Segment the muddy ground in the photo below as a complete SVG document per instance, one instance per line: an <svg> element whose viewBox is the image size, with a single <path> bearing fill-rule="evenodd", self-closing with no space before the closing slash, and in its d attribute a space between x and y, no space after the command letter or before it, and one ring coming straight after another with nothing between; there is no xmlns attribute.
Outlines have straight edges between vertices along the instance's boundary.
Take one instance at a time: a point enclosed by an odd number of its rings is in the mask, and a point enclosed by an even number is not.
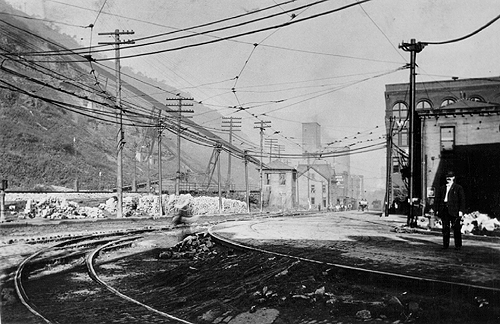
<svg viewBox="0 0 500 324"><path fill-rule="evenodd" d="M261 311L274 312L273 324L301 323L356 323L360 322L377 323L498 323L500 309L492 305L481 305L473 298L438 289L431 291L401 282L385 281L330 266L301 261L291 258L270 255L257 252L247 252L231 249L216 243L203 251L194 252L191 248L167 247L163 235L162 244L141 244L127 252L112 252L101 257L98 266L98 273L102 279L120 291L158 309L195 323L257 323L250 321L236 321L244 314L255 314ZM85 268L77 266L75 272L68 271L58 272L31 280L25 289L34 300L48 300L56 295L56 302L48 304L44 309L48 317L60 323L144 323L126 312L126 308L106 302L106 297L93 298L104 290L87 278ZM38 323L14 297L2 302L2 323ZM313 249L276 246L270 245L267 249L329 262L333 255L332 249L319 246ZM171 245L192 232L184 228L172 237ZM3 288L12 289L12 282L3 282ZM101 314L107 314L104 321Z"/></svg>
<svg viewBox="0 0 500 324"><path fill-rule="evenodd" d="M53 236L112 231L133 228L162 228L173 233L168 244L163 238L159 244L137 246L125 256L118 252L107 255L101 261L98 273L107 282L120 291L158 309L195 323L236 324L264 323L243 319L254 314L271 314L271 324L367 323L500 323L500 309L497 304L486 303L473 294L463 294L440 288L432 289L399 281L384 280L377 277L321 264L310 263L286 257L229 249L217 243L204 253L178 253L171 256L165 255L179 240L194 232L204 232L211 223L239 218L235 215L227 217L218 216L199 220L200 224L189 229L183 227L173 228L170 219L137 219L86 221L45 222L0 226L0 250L2 281L1 323L41 323L17 300L11 276L18 263L31 254L49 245L42 239ZM106 297L96 298L104 290L85 276L86 271L83 265L77 265L73 270L54 273L29 281L26 290L35 299L44 300L55 299L43 310L58 323L145 323L127 315L123 305L106 304ZM300 247L300 245L260 245L264 249L329 262L341 260L341 251L319 242L317 246ZM366 265L368 258L342 260L350 264ZM379 265L379 269L390 271L390 265ZM395 254L408 251L397 251L398 246L391 244ZM85 199L86 204L95 200Z"/></svg>

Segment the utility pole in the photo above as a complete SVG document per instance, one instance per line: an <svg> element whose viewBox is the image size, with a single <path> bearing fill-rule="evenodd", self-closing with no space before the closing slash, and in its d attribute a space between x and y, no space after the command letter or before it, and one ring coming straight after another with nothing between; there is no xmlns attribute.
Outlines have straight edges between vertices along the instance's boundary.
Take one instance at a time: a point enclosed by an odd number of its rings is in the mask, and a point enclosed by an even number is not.
<svg viewBox="0 0 500 324"><path fill-rule="evenodd" d="M281 160L281 152L284 151L285 151L285 145L283 145L279 144L278 146L277 144L278 154L278 159Z"/></svg>
<svg viewBox="0 0 500 324"><path fill-rule="evenodd" d="M386 171L386 193L385 198L384 213L386 217L389 215L389 209L390 203L392 196L392 143L393 121L393 116L389 116L389 124L388 131L386 135L386 147L387 152Z"/></svg>
<svg viewBox="0 0 500 324"><path fill-rule="evenodd" d="M110 45L115 45L115 62L116 84L116 107L118 110L118 120L119 126L117 150L117 194L118 198L117 207L117 218L123 218L123 213L122 209L123 203L123 196L122 191L123 187L122 170L122 159L123 147L125 144L122 117L123 113L121 105L121 85L120 62L120 44L134 44L135 42L130 40L126 41L120 41L120 35L130 35L134 34L134 31L119 31L117 28L114 32L98 33L98 35L111 35L115 38L114 42L100 42L97 44Z"/></svg>
<svg viewBox="0 0 500 324"><path fill-rule="evenodd" d="M272 122L268 121L262 121L262 120L258 122L254 122L254 128L256 128L260 129L260 163L259 167L260 183L260 213L264 212L263 211L263 175L262 171L263 147L263 140L264 130L265 128L269 128L271 127L270 123Z"/></svg>
<svg viewBox="0 0 500 324"><path fill-rule="evenodd" d="M245 176L245 182L246 198L247 208L247 212L250 213L250 195L248 179L248 152L246 149L244 152L244 158Z"/></svg>
<svg viewBox="0 0 500 324"><path fill-rule="evenodd" d="M413 205L414 187L414 173L415 163L414 159L415 155L414 153L415 147L415 111L416 105L415 101L416 95L415 86L416 72L415 74L416 62L416 54L422 51L425 46L426 45L419 42L417 43L415 39L411 39L410 43L403 43L398 47L404 50L402 51L410 52L410 82L409 113L409 133L408 131L409 139L409 186L409 200L410 206L407 221L407 225L413 227L415 226Z"/></svg>
<svg viewBox="0 0 500 324"><path fill-rule="evenodd" d="M133 159L134 169L132 185L132 190L133 192L137 192L137 157L138 149L137 151L138 145L137 143L134 143L133 148L134 146L134 152ZM139 156L140 158L140 155Z"/></svg>
<svg viewBox="0 0 500 324"><path fill-rule="evenodd" d="M241 130L241 117L222 117L222 130L226 130L229 131L229 143L231 146L232 142L232 137L233 131L237 131ZM228 170L226 182L226 192L228 193L230 192L231 180L231 154L229 151L228 156Z"/></svg>
<svg viewBox="0 0 500 324"><path fill-rule="evenodd" d="M8 187L8 180L4 180L6 179L0 181L0 223L2 223L6 221L5 210L5 205L6 207L5 200L5 191Z"/></svg>
<svg viewBox="0 0 500 324"><path fill-rule="evenodd" d="M165 119L161 117L161 110L159 113L157 125L158 145L158 187L159 195L158 199L159 203L159 213L158 217L162 217L163 215L162 202L162 165L161 161L162 161L161 157L162 155L161 150L161 146L162 134L164 130L166 127ZM148 169L149 171L149 167L148 165ZM149 176L148 174L148 178L149 180Z"/></svg>
<svg viewBox="0 0 500 324"><path fill-rule="evenodd" d="M149 148L151 145L148 141L146 144L147 156L146 160L147 166L147 181L146 179L147 192L150 193L151 188L150 171L151 157L150 153L152 153Z"/></svg>
<svg viewBox="0 0 500 324"><path fill-rule="evenodd" d="M218 194L219 210L219 214L222 214L223 207L222 202L222 198L221 179L221 166L220 159L218 159L217 163L218 189ZM218 154L220 157L220 152L222 148L222 145L219 143L216 144L216 149L218 150Z"/></svg>
<svg viewBox="0 0 500 324"><path fill-rule="evenodd" d="M279 141L276 139L270 138L266 138L265 141L265 145L268 146L269 146L269 163L271 163L273 148L279 148L277 142Z"/></svg>
<svg viewBox="0 0 500 324"><path fill-rule="evenodd" d="M167 98L166 101L174 100L178 102L175 104L166 104L166 106L174 106L178 107L177 114L177 126L178 130L177 139L177 170L176 174L175 193L178 197L180 190L180 186L181 164L181 121L183 113L194 113L194 110L182 110L182 106L193 106L193 103L183 103L183 100L189 100L191 101L195 99L191 98L184 98L181 97L177 98ZM188 116L183 118L189 118Z"/></svg>

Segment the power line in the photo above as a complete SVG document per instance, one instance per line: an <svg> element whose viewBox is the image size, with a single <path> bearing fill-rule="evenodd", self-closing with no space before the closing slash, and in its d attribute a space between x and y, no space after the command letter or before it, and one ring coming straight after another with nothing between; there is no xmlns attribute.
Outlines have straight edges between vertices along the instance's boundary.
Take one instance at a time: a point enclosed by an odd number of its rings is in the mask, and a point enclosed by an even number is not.
<svg viewBox="0 0 500 324"><path fill-rule="evenodd" d="M158 54L168 52L191 48L205 45L212 44L237 38L253 34L288 26L306 21L317 18L337 12L344 10L362 3L368 2L374 0L361 0L360 2L348 4L331 10L326 11L306 17L300 19L288 21L288 22L266 27L250 31L219 38L213 40L175 47L166 49L121 56L122 59L132 58ZM98 59L92 58L92 60L99 61L104 61L111 60L114 58L100 58ZM124 49L131 48L130 46L122 48ZM42 62L52 62L50 61L39 61ZM78 62L87 62L82 60L83 61L75 61Z"/></svg>
<svg viewBox="0 0 500 324"><path fill-rule="evenodd" d="M215 32L223 30L237 27L262 20L272 18L277 15L281 15L285 13L282 13L272 15L263 17L245 22L218 28L199 33L194 32L190 35L177 37L159 41L135 45L126 48L132 48L146 46L183 39ZM274 5L269 7L239 15L191 27L183 29L176 29L175 31L153 35L136 39L136 41L144 40L169 35L181 32L208 26L232 20L257 13L277 7ZM65 54L64 51L51 51L35 53L23 53L23 55L42 55ZM86 52L88 48L76 48L74 49L69 49L70 54L74 54L81 50ZM320 0L315 3L306 5L307 6L315 5L330 0ZM106 52L110 50L98 50L93 53L102 52ZM293 0L283 3L295 2ZM294 8L288 11L298 10Z"/></svg>
<svg viewBox="0 0 500 324"><path fill-rule="evenodd" d="M426 45L439 45L448 44L461 41L471 37L477 34L491 25L499 19L500 19L500 14L493 19L478 29L464 36L454 39L444 41L436 42L418 42L425 46Z"/></svg>

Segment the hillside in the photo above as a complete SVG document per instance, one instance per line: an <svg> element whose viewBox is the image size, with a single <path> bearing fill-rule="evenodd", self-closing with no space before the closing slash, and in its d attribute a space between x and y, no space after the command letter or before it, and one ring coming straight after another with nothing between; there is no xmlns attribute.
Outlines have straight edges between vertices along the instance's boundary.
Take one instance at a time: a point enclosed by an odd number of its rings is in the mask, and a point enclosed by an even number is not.
<svg viewBox="0 0 500 324"><path fill-rule="evenodd" d="M0 42L2 61L0 72L0 178L9 180L9 190L31 190L38 186L58 186L74 188L76 178L81 189L111 189L116 186L117 150L119 128L116 117L115 96L116 88L112 63L102 64L92 64L77 62L75 55L28 56L34 52L59 51L63 48L75 48L79 47L69 36L61 34L38 21L19 18L25 14L16 11L0 0L1 12L14 14L3 14L0 23ZM145 182L148 176L153 181L158 178L157 117L159 113L158 105L165 103L166 94L177 93L173 88L127 69L123 69L122 84L122 101L124 108L123 185L130 185L135 177L138 182ZM187 188L203 180L213 149L214 140L224 142L222 138L197 124L213 128L220 127L220 114L195 102L193 118L183 127L188 128L181 143L181 171ZM167 186L175 177L177 169L177 128L171 121L162 138L162 176ZM243 174L243 161L233 158L233 174ZM258 176L254 167L249 166L251 181L256 185ZM221 168L226 172L227 154L223 153L221 157ZM236 187L242 188L244 184L242 177L233 179ZM165 91L150 96L152 85ZM164 117L170 115L162 108Z"/></svg>

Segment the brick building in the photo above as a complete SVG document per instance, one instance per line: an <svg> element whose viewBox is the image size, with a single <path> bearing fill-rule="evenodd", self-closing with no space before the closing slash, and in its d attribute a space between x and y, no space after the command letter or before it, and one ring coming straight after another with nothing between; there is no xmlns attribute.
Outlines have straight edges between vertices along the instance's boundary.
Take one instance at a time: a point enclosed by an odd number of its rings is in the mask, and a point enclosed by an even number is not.
<svg viewBox="0 0 500 324"><path fill-rule="evenodd" d="M432 208L433 194L444 182L443 174L451 168L457 175L457 182L463 186L465 191L468 211L479 211L487 213L491 216L500 216L500 77L489 78L457 79L416 83L416 104L414 130L414 197L422 198L422 205L427 209ZM386 84L385 98L386 102L386 123L387 133L391 134L389 143L391 149L387 150L388 189L389 203L407 195L408 158L408 120L409 84Z"/></svg>

